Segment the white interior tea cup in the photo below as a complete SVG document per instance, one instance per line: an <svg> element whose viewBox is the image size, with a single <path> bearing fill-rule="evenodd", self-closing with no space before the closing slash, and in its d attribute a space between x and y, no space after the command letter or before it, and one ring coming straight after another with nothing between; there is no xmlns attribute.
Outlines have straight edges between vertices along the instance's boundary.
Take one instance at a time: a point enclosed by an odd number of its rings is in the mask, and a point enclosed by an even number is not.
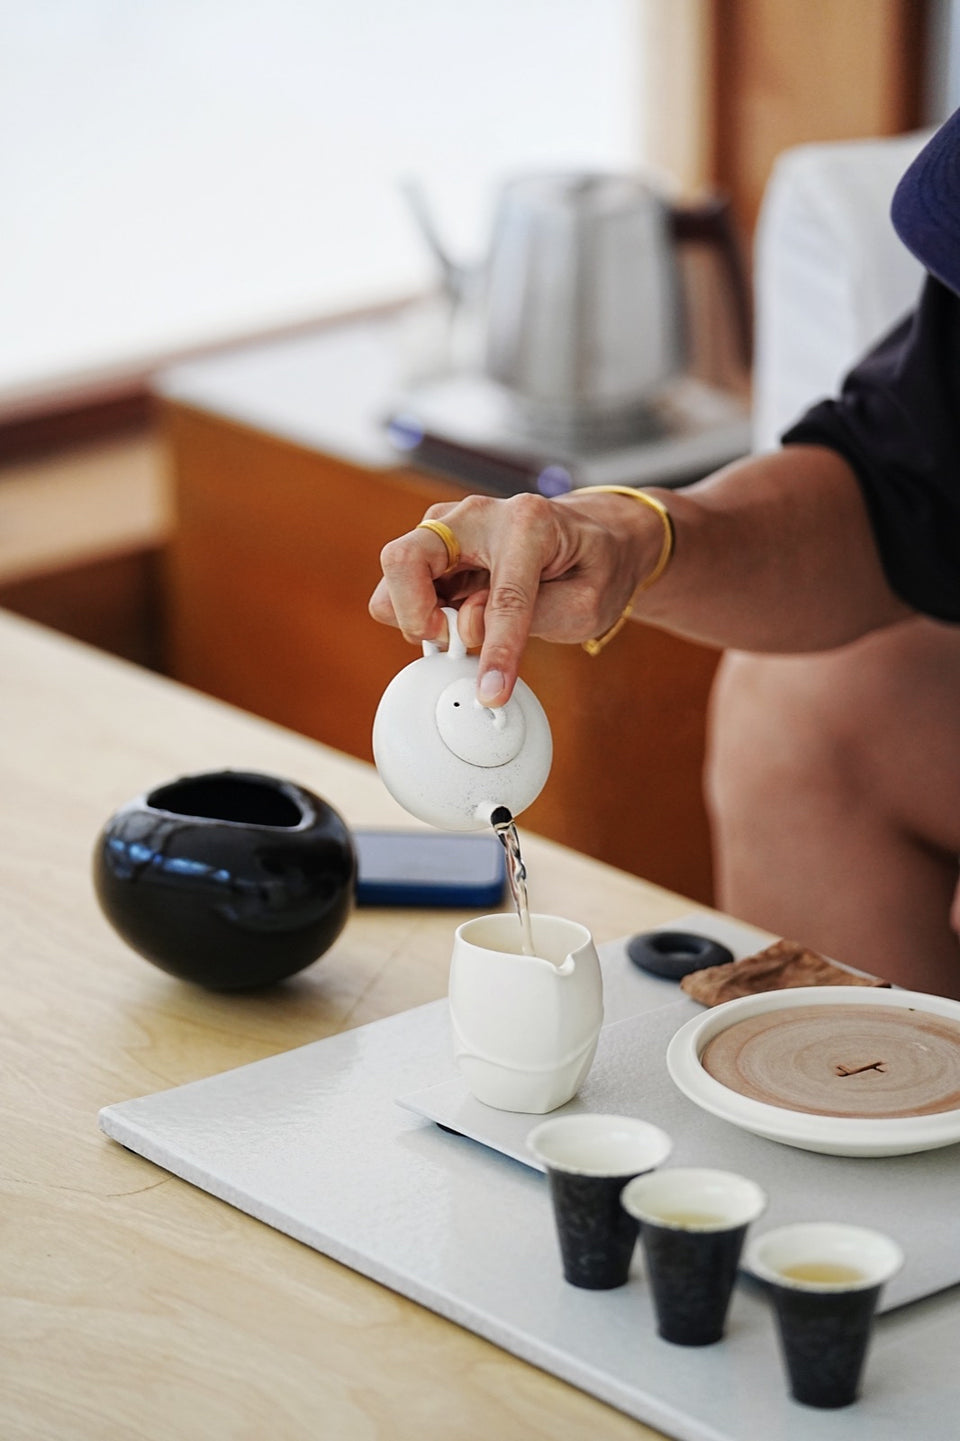
<svg viewBox="0 0 960 1441"><path fill-rule="evenodd" d="M777 1285L819 1291L863 1289L883 1285L901 1268L905 1257L898 1244L883 1233L859 1226L826 1222L809 1222L789 1225L768 1232L754 1239L746 1252L745 1265L757 1278Z"/></svg>
<svg viewBox="0 0 960 1441"><path fill-rule="evenodd" d="M589 1176L633 1178L658 1166L668 1157L672 1148L671 1138L660 1128L639 1118L595 1113L565 1115L542 1123L528 1135L527 1146L531 1153L545 1168Z"/></svg>
<svg viewBox="0 0 960 1441"><path fill-rule="evenodd" d="M749 1248L745 1259L749 1270L767 1286L775 1313L781 1352L793 1398L802 1404L821 1409L835 1409L851 1405L859 1395L876 1309L883 1286L899 1269L904 1259L900 1246L888 1236L864 1227L839 1223L811 1222L781 1227L757 1238Z"/></svg>
<svg viewBox="0 0 960 1441"><path fill-rule="evenodd" d="M767 1202L765 1192L753 1181L734 1173L706 1168L675 1167L646 1176L640 1176L625 1189L622 1199L623 1206L639 1221L672 1228L701 1231L727 1230L748 1225L764 1212Z"/></svg>
<svg viewBox="0 0 960 1441"><path fill-rule="evenodd" d="M541 1123L528 1135L527 1146L532 1156L547 1170L565 1279L572 1284L587 1289L604 1290L622 1286L627 1281L639 1227L620 1204L621 1191L628 1180L662 1163L672 1148L671 1138L655 1125L634 1117L590 1113L563 1115Z"/></svg>
<svg viewBox="0 0 960 1441"><path fill-rule="evenodd" d="M622 1191L622 1207L640 1226L646 1270L652 1292L659 1336L673 1344L698 1347L715 1344L723 1337L743 1244L750 1223L766 1208L766 1195L756 1183L738 1174L706 1168L672 1168L636 1178Z"/></svg>

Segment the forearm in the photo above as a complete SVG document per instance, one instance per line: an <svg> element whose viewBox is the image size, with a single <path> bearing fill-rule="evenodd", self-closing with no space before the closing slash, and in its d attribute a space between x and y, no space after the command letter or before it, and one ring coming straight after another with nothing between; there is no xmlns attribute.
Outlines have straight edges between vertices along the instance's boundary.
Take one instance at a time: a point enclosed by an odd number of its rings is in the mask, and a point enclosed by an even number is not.
<svg viewBox="0 0 960 1441"><path fill-rule="evenodd" d="M431 506L430 519L443 522L441 534L419 527L387 545L381 555L384 575L369 603L374 618L400 627L410 640L439 640L445 627L442 605L457 605L459 635L469 647L481 647L479 697L485 704L502 705L512 692L528 634L568 644L605 636L633 597L633 614L640 620L718 647L787 653L832 648L911 614L885 582L857 481L844 460L826 448L797 446L741 462L695 485L676 491L654 491L668 509L677 542L670 564L649 588L643 588L664 554L663 517L631 495L600 493L586 488L552 500L527 493L507 499L471 496L455 504Z"/></svg>
<svg viewBox="0 0 960 1441"><path fill-rule="evenodd" d="M669 506L676 534L675 554L668 570L652 589L637 596L633 615L642 620L710 644L744 650L786 652L828 649L913 613L890 590L882 571L858 484L843 458L825 448L792 446L772 454L745 460L683 490L657 493ZM646 515L633 517L640 547L650 551L651 520Z"/></svg>

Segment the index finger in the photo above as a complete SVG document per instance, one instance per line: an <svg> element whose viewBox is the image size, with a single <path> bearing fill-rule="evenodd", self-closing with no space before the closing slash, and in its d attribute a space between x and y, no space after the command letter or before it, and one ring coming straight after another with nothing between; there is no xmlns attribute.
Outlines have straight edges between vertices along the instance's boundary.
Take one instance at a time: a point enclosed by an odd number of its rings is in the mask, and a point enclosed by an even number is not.
<svg viewBox="0 0 960 1441"><path fill-rule="evenodd" d="M517 496L512 503L511 523L503 528L500 545L490 557L490 583L484 611L484 636L479 665L478 696L485 705L499 706L506 702L515 685L523 652L529 638L542 577L547 560L541 529L543 500L530 496L529 514L524 513L525 499Z"/></svg>

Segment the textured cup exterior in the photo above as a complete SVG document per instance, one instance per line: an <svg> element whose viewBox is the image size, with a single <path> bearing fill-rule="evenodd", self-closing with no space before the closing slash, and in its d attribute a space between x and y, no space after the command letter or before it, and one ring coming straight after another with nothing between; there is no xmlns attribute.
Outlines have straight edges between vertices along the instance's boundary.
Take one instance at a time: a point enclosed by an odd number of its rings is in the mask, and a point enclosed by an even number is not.
<svg viewBox="0 0 960 1441"><path fill-rule="evenodd" d="M455 1058L465 1083L476 1098L498 1109L543 1114L565 1103L577 1092L592 1064L603 1018L602 983L598 957L590 935L582 926L551 916L531 917L535 945L545 953L529 957L509 948L519 940L519 923L507 914L476 919L457 929L450 972L450 1009Z"/></svg>

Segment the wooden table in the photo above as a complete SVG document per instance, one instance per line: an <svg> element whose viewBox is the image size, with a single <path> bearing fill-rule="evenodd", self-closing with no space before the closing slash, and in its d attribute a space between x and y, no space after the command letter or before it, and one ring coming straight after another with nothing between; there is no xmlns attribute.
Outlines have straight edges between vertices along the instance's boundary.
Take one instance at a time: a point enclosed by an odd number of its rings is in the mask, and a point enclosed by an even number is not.
<svg viewBox="0 0 960 1441"><path fill-rule="evenodd" d="M148 1441L418 1438L568 1441L652 1437L646 1427L182 1182L103 1138L96 1124L100 1106L205 1077L443 996L452 929L463 916L448 912L357 911L330 953L295 980L265 995L216 995L193 989L150 966L123 945L98 912L90 881L90 856L100 826L116 806L144 789L179 774L227 765L265 770L300 781L330 800L352 825L405 823L370 766L0 612L0 673L4 678L0 731L0 864L2 868L0 1208L4 1242L0 1264L0 1435L7 1441ZM602 941L666 921L691 908L685 900L531 835L525 842L534 907L577 917Z"/></svg>

